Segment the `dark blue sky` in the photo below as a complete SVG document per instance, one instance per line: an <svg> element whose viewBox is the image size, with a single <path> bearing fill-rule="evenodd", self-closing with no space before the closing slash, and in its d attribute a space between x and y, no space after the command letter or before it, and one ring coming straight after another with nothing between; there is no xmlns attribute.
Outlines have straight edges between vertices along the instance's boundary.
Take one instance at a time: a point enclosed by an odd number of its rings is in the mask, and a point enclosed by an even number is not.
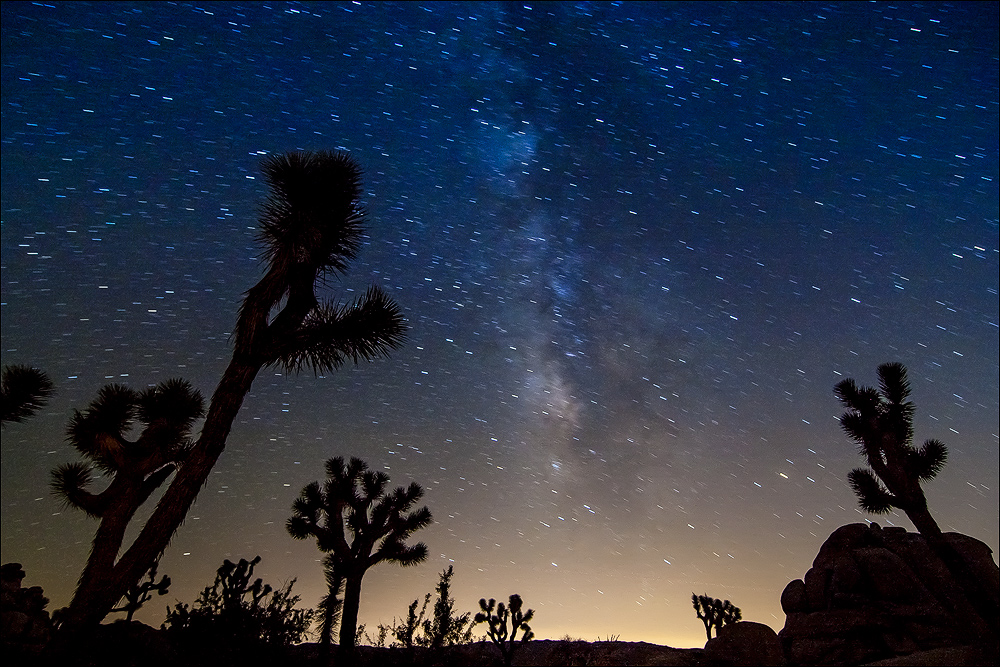
<svg viewBox="0 0 1000 667"><path fill-rule="evenodd" d="M951 447L949 465L927 489L938 522L998 546L998 26L996 4L510 3L147 4L7 2L2 6L2 363L32 363L50 372L59 393L41 416L3 431L2 559L20 562L58 607L67 604L95 525L48 495L48 471L75 456L62 437L68 417L110 380L141 387L181 375L210 395L231 353L229 337L241 294L259 278L255 216L267 191L257 168L264 154L299 149L347 149L363 164L370 236L359 260L329 291L348 299L376 281L399 301L411 326L410 341L390 359L325 377L260 374L213 476L159 568L176 582L169 597L191 602L224 558L263 556L260 571L271 581L297 577L306 602L315 605L323 585L318 551L283 531L292 500L331 455L360 456L398 482L420 481L437 523L423 533L432 561L414 570L378 568L366 577L360 617L371 626L399 615L453 562L460 606L519 591L535 613L539 637L621 635L623 639L696 646L702 630L688 603L691 591L729 598L751 619L782 627L779 595L785 582L803 575L826 535L843 523L863 520L844 478L861 461L839 429L833 385L845 376L874 384L877 364L895 359L909 366L917 409L917 439L939 437ZM156 600L145 614L158 625L164 605Z"/></svg>

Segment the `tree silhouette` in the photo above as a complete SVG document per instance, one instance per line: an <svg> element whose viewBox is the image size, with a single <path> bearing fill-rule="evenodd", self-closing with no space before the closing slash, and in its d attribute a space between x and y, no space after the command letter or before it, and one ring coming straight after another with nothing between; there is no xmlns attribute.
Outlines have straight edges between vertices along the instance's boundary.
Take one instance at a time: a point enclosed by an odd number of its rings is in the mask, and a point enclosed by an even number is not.
<svg viewBox="0 0 1000 667"><path fill-rule="evenodd" d="M42 408L54 392L52 382L43 371L24 365L10 365L4 367L0 379L0 424L11 422L21 422Z"/></svg>
<svg viewBox="0 0 1000 667"><path fill-rule="evenodd" d="M1000 599L995 588L984 587L961 554L948 542L928 509L921 483L934 478L947 461L947 448L939 440L929 439L918 449L912 445L914 406L908 399L911 391L905 366L895 362L878 365L879 388L859 387L852 378L845 379L835 386L835 394L847 410L839 419L846 434L857 443L871 469L857 468L849 473L848 480L863 510L875 514L885 514L896 508L902 510L925 539L928 545L955 578L958 585L942 592L956 617L972 636L995 642L997 622L1000 617Z"/></svg>
<svg viewBox="0 0 1000 667"><path fill-rule="evenodd" d="M856 468L849 473L848 480L863 510L873 514L885 514L896 508L903 511L921 534L933 539L941 537L941 531L929 511L920 483L936 476L947 460L947 447L937 439L928 439L919 450L912 445L914 405L907 400L911 392L906 369L901 363L888 363L878 366L879 388L859 387L852 378L845 379L836 385L835 394L847 410L839 419L845 433L857 443L870 468Z"/></svg>
<svg viewBox="0 0 1000 667"><path fill-rule="evenodd" d="M696 611L697 617L704 623L708 640L712 640L712 629L714 628L717 636L719 630L726 625L742 620L742 614L740 609L732 604L728 599L724 601L712 598L706 595L698 596L692 592L692 603Z"/></svg>
<svg viewBox="0 0 1000 667"><path fill-rule="evenodd" d="M173 378L141 393L116 383L107 385L100 390L97 397L83 413L76 411L67 430L69 442L89 461L64 464L52 471L52 489L66 504L100 520L89 557L78 584L77 593L99 587L113 576L116 558L129 524L138 509L149 497L184 461L190 450L189 432L193 424L203 413L203 398L185 381ZM101 492L90 491L95 470L110 480ZM136 440L127 440L126 435L137 423L145 426ZM136 581L125 589L115 603L140 584Z"/></svg>
<svg viewBox="0 0 1000 667"><path fill-rule="evenodd" d="M122 546L120 537L107 547L112 567L102 569L102 577L84 577L65 616L67 627L78 628L99 623L130 587L135 585L164 551L200 491L223 450L235 418L260 369L275 365L290 373L306 367L324 373L349 363L383 357L404 341L406 326L398 307L380 288L372 286L364 296L348 304L320 302L315 291L326 276L342 274L361 247L363 215L359 202L361 169L347 153L294 153L265 157L261 167L271 192L262 209L259 238L266 264L266 275L245 294L234 331L234 354L212 397L199 439L187 450L183 463L133 543L114 561Z"/></svg>
<svg viewBox="0 0 1000 667"><path fill-rule="evenodd" d="M316 538L318 548L326 554L327 583L344 584L344 596L340 622L340 647L353 648L355 644L362 579L367 570L383 561L408 566L423 562L427 556L427 547L422 543L407 545L404 541L417 530L432 523L431 513L426 506L411 512L411 508L423 496L423 489L415 482L386 494L389 477L384 473L370 470L364 461L354 457L346 464L341 456L326 461L327 478L324 483L314 482L307 485L293 504L293 516L287 521L287 531L296 539ZM320 640L328 646L331 640L332 624L323 620L322 629L329 633ZM327 599L335 598L337 591L331 586ZM323 608L323 614L330 614L329 608ZM351 543L347 542L347 531L351 537Z"/></svg>
<svg viewBox="0 0 1000 667"><path fill-rule="evenodd" d="M522 630L521 644L530 641L535 635L528 624L533 618L534 610L529 609L526 613L522 612L523 603L519 594L511 594L508 606L501 602L498 607L495 600L491 598L488 603L485 599L480 599L479 603L482 611L476 614L473 624L488 623L488 635L492 642L499 648L503 660L506 667L510 667L517 647L517 630ZM506 626L510 619L510 631Z"/></svg>
<svg viewBox="0 0 1000 667"><path fill-rule="evenodd" d="M132 621L134 614L147 602L152 599L152 593L155 592L161 596L167 593L171 584L170 576L164 575L157 583L156 578L158 563L154 563L147 576L147 580L139 583L126 591L121 605L111 610L111 612L126 612L126 622Z"/></svg>

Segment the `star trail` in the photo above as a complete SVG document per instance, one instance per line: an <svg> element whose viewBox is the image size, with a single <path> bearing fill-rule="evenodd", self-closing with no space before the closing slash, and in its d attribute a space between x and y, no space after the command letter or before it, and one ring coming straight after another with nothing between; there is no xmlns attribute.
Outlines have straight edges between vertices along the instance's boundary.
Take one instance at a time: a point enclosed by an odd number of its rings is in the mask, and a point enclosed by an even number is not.
<svg viewBox="0 0 1000 667"><path fill-rule="evenodd" d="M532 627L540 638L619 636L624 640L701 647L704 631L690 605L691 592L732 600L748 619L782 628L781 589L804 574L826 536L841 524L871 520L913 528L903 514L877 518L860 513L845 476L863 461L839 427L834 385L847 376L872 385L878 363L900 360L911 372L917 441L939 437L951 450L947 467L925 489L938 523L998 547L998 383L998 24L996 3L5 3L2 8L2 361L44 368L58 393L33 420L4 427L2 449L2 560L23 563L27 585L42 585L54 609L68 604L97 523L59 504L48 489L50 470L78 457L64 439L68 419L110 381L141 388L183 376L209 397L231 354L231 337L241 296L261 275L256 220L267 190L258 166L263 155L295 150L345 150L363 166L368 236L358 259L324 293L348 301L376 282L401 305L410 328L408 342L390 358L321 376L262 371L236 422L228 446L158 568L175 583L137 616L158 627L168 603L193 601L224 559L263 557L257 573L273 584L293 578L305 604L315 606L324 590L321 556L312 543L293 541L284 529L294 499L331 456L359 456L400 484L419 481L436 522L416 536L429 546L430 561L416 568L376 567L365 576L360 618L372 630L433 589L440 571L454 564L453 593L462 609L516 592L537 612Z"/></svg>

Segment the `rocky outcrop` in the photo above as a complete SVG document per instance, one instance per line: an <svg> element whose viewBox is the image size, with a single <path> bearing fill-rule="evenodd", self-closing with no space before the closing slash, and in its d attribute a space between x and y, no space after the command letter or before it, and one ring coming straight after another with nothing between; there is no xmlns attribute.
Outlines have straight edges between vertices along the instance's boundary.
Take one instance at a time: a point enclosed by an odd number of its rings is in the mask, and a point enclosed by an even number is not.
<svg viewBox="0 0 1000 667"><path fill-rule="evenodd" d="M26 574L19 563L9 563L0 566L0 640L2 640L2 655L6 658L25 658L38 656L46 646L51 636L52 626L49 614L45 609L49 599L44 597L42 587L22 588L21 583Z"/></svg>
<svg viewBox="0 0 1000 667"><path fill-rule="evenodd" d="M761 623L742 621L723 626L716 637L709 640L704 648L703 657L707 665L722 667L761 666L764 667L779 667L785 664L781 643L773 629Z"/></svg>
<svg viewBox="0 0 1000 667"><path fill-rule="evenodd" d="M948 602L965 593L957 590L956 579L919 534L907 532L904 528L881 528L876 524L850 524L836 529L824 543L805 578L788 583L780 598L787 619L780 636L786 659L792 664L816 665L862 664L932 650L973 644L980 638L970 637ZM980 586L971 595L991 597L994 608L1000 592L1000 574L989 547L976 539L953 532L944 535L951 548L958 553Z"/></svg>

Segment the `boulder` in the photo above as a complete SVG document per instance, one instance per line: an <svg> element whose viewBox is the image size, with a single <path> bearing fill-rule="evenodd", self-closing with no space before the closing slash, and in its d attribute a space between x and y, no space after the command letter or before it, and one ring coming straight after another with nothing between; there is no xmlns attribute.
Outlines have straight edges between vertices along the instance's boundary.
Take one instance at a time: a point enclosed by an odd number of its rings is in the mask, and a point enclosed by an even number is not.
<svg viewBox="0 0 1000 667"><path fill-rule="evenodd" d="M718 632L718 636L709 640L704 649L703 657L708 665L739 667L757 665L771 667L783 666L785 662L781 644L776 633L768 626L757 622L742 621L723 626Z"/></svg>
<svg viewBox="0 0 1000 667"><path fill-rule="evenodd" d="M0 644L3 656L24 659L39 656L51 637L52 625L49 615L45 608L49 600L44 597L41 587L36 586L25 589L20 585L26 574L19 563L8 563L0 566Z"/></svg>
<svg viewBox="0 0 1000 667"><path fill-rule="evenodd" d="M950 532L945 538L976 578L971 592L960 583L921 535L897 527L882 529L876 524L852 524L836 529L825 542L803 579L790 582L781 595L781 605L786 614L786 623L779 635L785 658L792 664L813 665L862 664L940 649L949 649L975 643L952 610L955 599L963 596L995 607L1000 574L989 547L974 538Z"/></svg>

